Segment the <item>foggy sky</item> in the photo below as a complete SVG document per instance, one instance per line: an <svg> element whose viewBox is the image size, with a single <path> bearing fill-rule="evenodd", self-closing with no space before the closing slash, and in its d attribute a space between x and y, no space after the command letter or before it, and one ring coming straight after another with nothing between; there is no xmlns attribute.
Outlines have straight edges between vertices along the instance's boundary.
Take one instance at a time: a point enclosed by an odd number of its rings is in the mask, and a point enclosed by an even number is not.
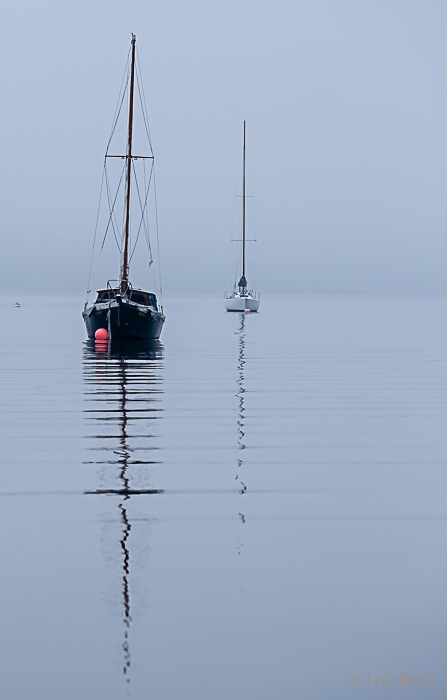
<svg viewBox="0 0 447 700"><path fill-rule="evenodd" d="M165 291L229 291L235 279L230 257L240 226L242 123L247 119L247 191L250 196L247 234L259 240L248 249L248 279L252 285L255 271L253 246L257 245L257 291L446 293L446 188L446 4L440 0L292 0L162 1L33 2L19 0L4 7L1 28L1 192L2 290L85 291L106 146L132 32L136 34L145 87L156 165L163 287ZM110 278L120 271L116 248L108 247L104 254ZM143 266L136 282L145 286Z"/></svg>

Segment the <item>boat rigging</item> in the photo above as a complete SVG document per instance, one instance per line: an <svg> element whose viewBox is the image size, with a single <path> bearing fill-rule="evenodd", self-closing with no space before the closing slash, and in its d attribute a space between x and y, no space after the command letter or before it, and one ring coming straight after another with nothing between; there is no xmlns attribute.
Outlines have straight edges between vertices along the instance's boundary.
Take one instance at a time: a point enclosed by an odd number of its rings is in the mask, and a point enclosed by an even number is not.
<svg viewBox="0 0 447 700"><path fill-rule="evenodd" d="M242 225L242 273L237 286L238 290L234 284L234 289L232 295L226 295L225 302L226 310L231 312L258 311L260 303L260 299L256 292L249 290L246 275L246 172L246 123L244 119L243 142L243 192L242 196L243 202Z"/></svg>
<svg viewBox="0 0 447 700"><path fill-rule="evenodd" d="M84 307L83 316L89 338L106 337L110 341L120 340L125 341L158 339L165 320L163 309L159 304L155 293L133 288L129 278L130 265L142 227L145 231L149 254L149 268L152 264L152 254L149 236L149 228L147 207L149 191L154 174L154 161L147 119L142 82L136 70L136 36L132 34L130 53L130 73L119 100L105 156L103 180L106 185L109 214L101 249L103 248L108 232L111 228L120 253L120 274L118 280L108 280L106 288L98 289L96 301L88 308L88 299ZM135 83L137 81L144 125L151 155L136 155L132 152L134 136L134 105ZM109 154L108 151L117 125L129 81L130 77L126 155ZM121 175L116 193L113 198L106 165L108 158L120 158L126 161ZM121 246L119 242L119 226L116 221L115 207L124 173L125 180L124 223ZM152 161L148 185L145 178L143 198L137 181L134 162L141 159ZM140 209L140 220L135 241L132 250L130 245L132 198L132 193L135 188ZM156 208L155 181L154 183L155 218L158 244L158 222Z"/></svg>

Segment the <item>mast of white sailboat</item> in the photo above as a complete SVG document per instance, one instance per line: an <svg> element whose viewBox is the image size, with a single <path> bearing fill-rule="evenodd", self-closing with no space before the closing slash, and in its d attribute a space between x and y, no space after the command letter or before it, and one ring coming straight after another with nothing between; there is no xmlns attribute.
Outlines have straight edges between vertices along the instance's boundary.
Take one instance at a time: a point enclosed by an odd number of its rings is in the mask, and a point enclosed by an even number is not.
<svg viewBox="0 0 447 700"><path fill-rule="evenodd" d="M244 121L244 131L243 154L243 262L242 275L242 279L244 283L244 292L246 284L245 277L245 119Z"/></svg>
<svg viewBox="0 0 447 700"><path fill-rule="evenodd" d="M129 235L130 213L131 177L132 151L133 108L134 88L135 56L135 49L136 37L132 34L131 76L130 86L129 109L128 137L127 160L126 202L126 213L124 243L121 276L121 293L124 294L128 286L128 249Z"/></svg>

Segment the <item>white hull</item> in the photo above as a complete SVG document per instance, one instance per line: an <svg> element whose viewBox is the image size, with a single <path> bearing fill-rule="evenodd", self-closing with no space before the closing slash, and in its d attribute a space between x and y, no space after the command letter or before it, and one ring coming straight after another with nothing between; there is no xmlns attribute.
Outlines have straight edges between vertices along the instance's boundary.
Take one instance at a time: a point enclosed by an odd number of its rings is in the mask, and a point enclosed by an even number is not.
<svg viewBox="0 0 447 700"><path fill-rule="evenodd" d="M233 296L225 298L225 306L227 311L236 312L245 312L245 310L249 310L250 312L254 312L258 311L260 303L260 299L257 299L251 296L241 296L237 294Z"/></svg>

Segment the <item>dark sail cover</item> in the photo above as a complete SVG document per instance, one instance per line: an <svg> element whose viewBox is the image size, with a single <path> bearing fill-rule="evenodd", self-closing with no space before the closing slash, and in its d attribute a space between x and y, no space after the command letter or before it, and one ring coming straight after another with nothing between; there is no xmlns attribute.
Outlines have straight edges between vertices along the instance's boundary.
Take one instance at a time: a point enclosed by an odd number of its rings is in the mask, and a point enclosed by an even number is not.
<svg viewBox="0 0 447 700"><path fill-rule="evenodd" d="M247 286L247 281L245 275L242 275L239 281L238 286L240 288L246 288Z"/></svg>

